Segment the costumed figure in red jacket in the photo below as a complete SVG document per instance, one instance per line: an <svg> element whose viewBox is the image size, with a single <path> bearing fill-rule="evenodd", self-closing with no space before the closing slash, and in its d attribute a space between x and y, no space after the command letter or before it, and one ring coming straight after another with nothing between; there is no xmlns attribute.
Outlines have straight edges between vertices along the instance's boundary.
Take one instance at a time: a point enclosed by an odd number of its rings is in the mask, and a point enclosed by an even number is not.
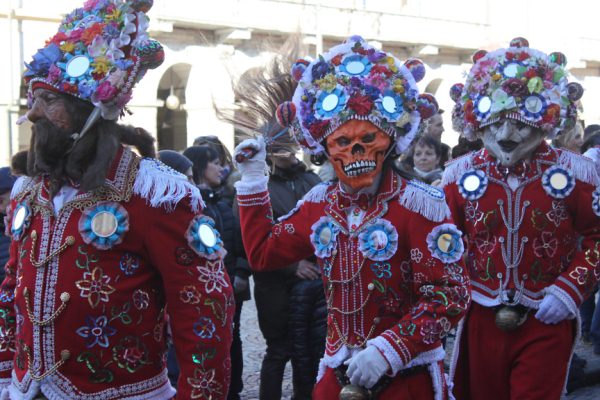
<svg viewBox="0 0 600 400"><path fill-rule="evenodd" d="M161 45L147 37L147 12L153 1L131 0L91 0L65 17L57 33L34 56L25 73L30 103L26 119L33 123L31 145L28 156L28 177L20 178L13 189L6 229L12 240L5 278L0 289L0 381L3 399L172 399L176 392L169 382L165 366L166 324L170 324L181 372L177 388L177 399L226 399L229 383L231 332L234 303L231 286L222 264L223 246L212 220L201 214L202 200L199 192L186 178L153 158L141 158L124 144L135 144L143 155L154 156L153 138L141 129L118 125L116 120L131 96L133 85L142 78L147 69L161 65L164 55Z"/></svg>
<svg viewBox="0 0 600 400"><path fill-rule="evenodd" d="M304 150L317 157L328 158L333 165L339 182L321 184L312 189L288 215L272 222L267 182L264 139L248 139L235 148L242 179L237 185L244 245L252 268L259 270L284 266L315 255L322 272L328 307L326 353L321 361L313 398L446 399L447 389L443 368L444 351L440 341L465 313L470 297L466 275L460 263L463 251L461 233L451 222L442 191L418 182L404 180L391 167L392 156L402 153L412 141L422 116L430 116L438 110L431 95L419 95L416 82L424 76L424 65L416 59L403 64L391 55L375 49L358 36L353 36L314 61L298 60L292 68L292 75L298 82L292 101L283 103L275 111L280 124L288 128Z"/></svg>
<svg viewBox="0 0 600 400"><path fill-rule="evenodd" d="M457 159L448 164L443 177L443 184L454 221L464 234L467 245L466 260L472 286L473 302L464 323L459 329L452 367L456 397L460 399L560 399L577 332L576 318L580 304L589 296L600 276L600 199L599 178L590 160L569 151L550 147L544 139L553 137L574 124L576 117L576 103L584 91L578 83L568 83L565 56L561 53L545 54L530 47L524 38L516 38L506 48L491 52L479 51L473 57L474 63L464 85L456 84L450 94L457 103L454 109L454 119L468 138L482 137L485 148Z"/></svg>

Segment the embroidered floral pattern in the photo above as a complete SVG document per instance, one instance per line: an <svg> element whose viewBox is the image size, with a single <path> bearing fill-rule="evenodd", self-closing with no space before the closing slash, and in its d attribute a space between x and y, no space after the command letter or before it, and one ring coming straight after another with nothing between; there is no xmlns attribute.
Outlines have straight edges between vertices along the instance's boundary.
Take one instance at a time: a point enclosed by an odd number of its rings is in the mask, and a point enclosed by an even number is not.
<svg viewBox="0 0 600 400"><path fill-rule="evenodd" d="M388 279L392 277L391 266L389 263L377 262L371 265L371 269L375 275L379 278Z"/></svg>
<svg viewBox="0 0 600 400"><path fill-rule="evenodd" d="M182 288L180 292L180 298L182 302L192 304L196 304L200 303L201 298L201 294L195 286L191 285L187 285Z"/></svg>
<svg viewBox="0 0 600 400"><path fill-rule="evenodd" d="M422 259L423 255L421 251L418 248L414 248L410 250L411 260L416 263L420 263Z"/></svg>
<svg viewBox="0 0 600 400"><path fill-rule="evenodd" d="M181 265L184 266L189 266L193 264L194 262L194 254L190 249L183 247L177 247L175 253L176 262Z"/></svg>
<svg viewBox="0 0 600 400"><path fill-rule="evenodd" d="M588 281L588 277L589 273L588 268L579 266L569 273L569 275L572 279L576 280L579 285L584 285Z"/></svg>
<svg viewBox="0 0 600 400"><path fill-rule="evenodd" d="M225 272L221 261L219 260L217 261L208 261L205 266L200 266L196 267L199 272L199 281L205 283L205 290L207 293L211 293L215 290L222 292L223 287L228 287L229 285L225 277Z"/></svg>
<svg viewBox="0 0 600 400"><path fill-rule="evenodd" d="M127 252L123 254L119 263L119 266L121 270L126 276L130 276L134 274L138 269L140 265L140 261L138 256L132 253Z"/></svg>
<svg viewBox="0 0 600 400"><path fill-rule="evenodd" d="M85 272L82 280L77 281L75 284L81 291L81 297L86 298L92 308L97 307L100 302L108 302L110 293L111 295L116 289L110 285L110 277L104 274L102 268L96 266L92 272Z"/></svg>
<svg viewBox="0 0 600 400"><path fill-rule="evenodd" d="M90 316L86 316L85 325L77 329L76 333L80 336L86 339L86 347L91 348L97 345L106 349L109 345L109 337L114 335L116 333L116 329L110 326L109 327L109 322L106 316L94 317Z"/></svg>
<svg viewBox="0 0 600 400"><path fill-rule="evenodd" d="M552 210L546 213L547 218L557 227L561 224L561 222L567 219L568 217L567 211L564 202L559 200L560 201L552 201Z"/></svg>
<svg viewBox="0 0 600 400"><path fill-rule="evenodd" d="M193 324L193 330L195 334L199 337L203 339L211 339L213 336L216 329L214 322L210 318L206 317L200 317L198 321Z"/></svg>
<svg viewBox="0 0 600 400"><path fill-rule="evenodd" d="M551 258L555 255L557 248L558 243L558 239L554 238L552 232L542 232L541 237L535 238L533 244L534 254L538 257L544 257Z"/></svg>
<svg viewBox="0 0 600 400"><path fill-rule="evenodd" d="M146 346L139 338L132 336L127 336L120 340L119 344L112 349L113 355L113 360L117 363L118 367L126 370L131 373L135 372L145 364L148 364L148 352Z"/></svg>
<svg viewBox="0 0 600 400"><path fill-rule="evenodd" d="M133 301L134 307L139 310L144 310L148 308L150 299L148 293L142 290L138 289L136 290L135 290L132 297Z"/></svg>
<svg viewBox="0 0 600 400"><path fill-rule="evenodd" d="M194 377L187 377L187 382L192 388L191 395L192 399L206 399L217 398L222 395L222 390L221 385L215 378L215 370L211 369L207 371L198 368L194 370Z"/></svg>

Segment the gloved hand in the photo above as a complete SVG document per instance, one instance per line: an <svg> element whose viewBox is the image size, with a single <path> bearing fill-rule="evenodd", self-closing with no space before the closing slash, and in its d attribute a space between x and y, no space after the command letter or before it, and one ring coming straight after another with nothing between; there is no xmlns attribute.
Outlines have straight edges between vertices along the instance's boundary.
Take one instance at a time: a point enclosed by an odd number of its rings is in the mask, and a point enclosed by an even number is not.
<svg viewBox="0 0 600 400"><path fill-rule="evenodd" d="M349 366L345 374L349 377L350 382L354 385L365 387L369 389L374 386L381 377L387 372L390 367L389 363L375 346L367 346L366 348L343 363Z"/></svg>
<svg viewBox="0 0 600 400"><path fill-rule="evenodd" d="M235 294L238 294L243 292L247 289L248 285L248 279L235 275L233 279L233 287Z"/></svg>
<svg viewBox="0 0 600 400"><path fill-rule="evenodd" d="M535 315L537 319L546 324L556 324L560 322L570 316L570 312L566 305L558 298L552 294L546 294L542 301L538 310Z"/></svg>
<svg viewBox="0 0 600 400"><path fill-rule="evenodd" d="M234 162L239 171L242 176L242 181L255 181L265 176L265 171L267 170L266 157L266 146L262 136L259 136L254 139L246 139L236 146L234 153ZM253 157L237 163L238 155L243 154L250 148L258 151Z"/></svg>

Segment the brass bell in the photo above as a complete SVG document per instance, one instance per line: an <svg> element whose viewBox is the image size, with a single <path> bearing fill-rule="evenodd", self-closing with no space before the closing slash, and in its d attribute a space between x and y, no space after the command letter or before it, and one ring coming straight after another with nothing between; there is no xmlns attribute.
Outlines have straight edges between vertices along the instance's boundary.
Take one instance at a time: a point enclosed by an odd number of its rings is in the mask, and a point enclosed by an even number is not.
<svg viewBox="0 0 600 400"><path fill-rule="evenodd" d="M339 400L366 400L370 399L370 395L367 390L359 386L348 384L343 387L339 394Z"/></svg>
<svg viewBox="0 0 600 400"><path fill-rule="evenodd" d="M495 322L498 328L505 332L509 332L514 330L524 323L527 316L527 314L521 315L515 308L511 307L504 306L497 311L495 317Z"/></svg>

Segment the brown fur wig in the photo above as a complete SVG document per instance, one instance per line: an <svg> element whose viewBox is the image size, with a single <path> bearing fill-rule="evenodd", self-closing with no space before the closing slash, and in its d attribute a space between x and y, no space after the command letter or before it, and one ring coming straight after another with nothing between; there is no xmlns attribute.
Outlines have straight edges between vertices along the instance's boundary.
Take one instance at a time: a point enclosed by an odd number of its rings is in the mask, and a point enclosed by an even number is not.
<svg viewBox="0 0 600 400"><path fill-rule="evenodd" d="M32 176L47 174L50 178L50 190L53 197L68 180L80 183L82 191L91 191L103 185L112 162L121 144L134 146L143 157L155 157L154 138L145 130L129 126L119 125L116 121L100 119L79 141L74 142L70 135L74 132L67 132L57 127L46 119L40 119L33 124L30 146L27 156L27 175ZM64 95L68 111L73 119L73 126L81 130L93 108L91 104L70 96Z"/></svg>

